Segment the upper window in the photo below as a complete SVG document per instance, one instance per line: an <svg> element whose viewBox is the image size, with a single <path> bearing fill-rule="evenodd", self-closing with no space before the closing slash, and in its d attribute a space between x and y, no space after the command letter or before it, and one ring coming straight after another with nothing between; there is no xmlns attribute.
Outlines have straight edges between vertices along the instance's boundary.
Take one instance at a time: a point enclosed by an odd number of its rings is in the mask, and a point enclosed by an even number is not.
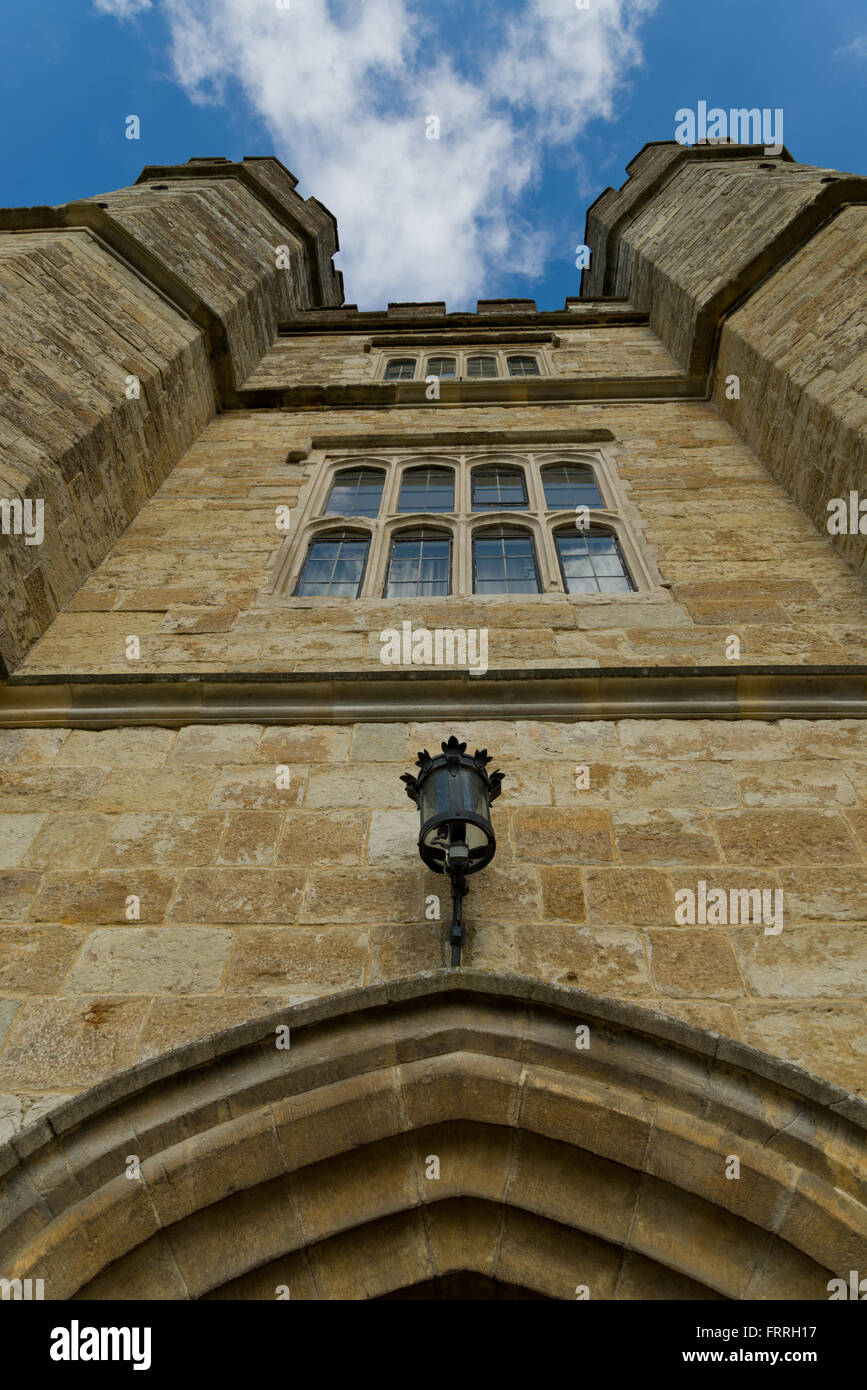
<svg viewBox="0 0 867 1390"><path fill-rule="evenodd" d="M558 530L555 537L565 588L568 593L631 592L634 587L616 536L612 531L594 526L587 532Z"/></svg>
<svg viewBox="0 0 867 1390"><path fill-rule="evenodd" d="M379 511L385 475L380 469L361 468L342 470L336 474L326 509L328 515L376 517Z"/></svg>
<svg viewBox="0 0 867 1390"><path fill-rule="evenodd" d="M497 466L488 468L483 467L475 469L472 474L472 510L525 509L528 505L528 498L523 470L519 468Z"/></svg>
<svg viewBox="0 0 867 1390"><path fill-rule="evenodd" d="M476 356L467 358L467 375L469 379L494 378L498 375L496 358L492 356Z"/></svg>
<svg viewBox="0 0 867 1390"><path fill-rule="evenodd" d="M602 508L604 504L597 485L592 467L581 465L558 465L546 466L541 470L547 507L552 510L571 509L581 505L590 508Z"/></svg>
<svg viewBox="0 0 867 1390"><path fill-rule="evenodd" d="M540 372L537 358L533 356L516 355L507 357L509 375L515 377L538 376Z"/></svg>
<svg viewBox="0 0 867 1390"><path fill-rule="evenodd" d="M299 596L349 597L356 598L360 593L369 550L370 538L362 533L347 531L338 531L314 538L310 544L295 593Z"/></svg>
<svg viewBox="0 0 867 1390"><path fill-rule="evenodd" d="M388 598L412 598L424 596L443 596L449 594L451 561L451 541L448 534L424 529L418 531L401 533L392 539L384 596Z"/></svg>
<svg viewBox="0 0 867 1390"><path fill-rule="evenodd" d="M416 347L407 344L404 349L407 355L403 357L390 356L387 351L381 350L377 353L375 375L386 382L403 381L423 381L432 376L444 381L499 379L510 377L538 377L552 373L552 365L545 348L526 352L521 352L517 344L499 346L480 342L476 346L456 347L446 339L440 342L435 339Z"/></svg>
<svg viewBox="0 0 867 1390"><path fill-rule="evenodd" d="M452 357L434 357L427 360L425 376L435 376L442 379L453 379L456 375L456 359Z"/></svg>
<svg viewBox="0 0 867 1390"><path fill-rule="evenodd" d="M453 469L437 467L410 467L403 471L397 511L402 512L447 512L453 510L455 486Z"/></svg>
<svg viewBox="0 0 867 1390"><path fill-rule="evenodd" d="M388 362L385 377L386 381L405 380L413 380L415 372L415 363L414 359L393 359Z"/></svg>
<svg viewBox="0 0 867 1390"><path fill-rule="evenodd" d="M534 543L530 533L520 528L503 526L474 534L473 540L473 589L478 594L513 593L537 593L540 589Z"/></svg>

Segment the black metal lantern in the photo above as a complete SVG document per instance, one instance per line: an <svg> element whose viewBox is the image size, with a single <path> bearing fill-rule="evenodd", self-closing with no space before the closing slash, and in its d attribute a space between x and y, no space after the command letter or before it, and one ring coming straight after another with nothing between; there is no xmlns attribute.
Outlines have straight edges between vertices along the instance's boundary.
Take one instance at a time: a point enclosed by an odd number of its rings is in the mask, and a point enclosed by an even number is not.
<svg viewBox="0 0 867 1390"><path fill-rule="evenodd" d="M419 775L405 774L401 777L410 798L419 808L421 825L418 842L419 852L424 863L435 872L448 874L451 880L453 909L450 937L453 966L459 965L465 932L462 916L462 900L468 891L466 876L483 868L492 860L497 845L490 817L490 804L500 794L503 772L487 773L487 765L491 760L486 750L477 750L472 757L466 754L466 744L452 736L442 744L442 754L432 757L426 749L418 754Z"/></svg>

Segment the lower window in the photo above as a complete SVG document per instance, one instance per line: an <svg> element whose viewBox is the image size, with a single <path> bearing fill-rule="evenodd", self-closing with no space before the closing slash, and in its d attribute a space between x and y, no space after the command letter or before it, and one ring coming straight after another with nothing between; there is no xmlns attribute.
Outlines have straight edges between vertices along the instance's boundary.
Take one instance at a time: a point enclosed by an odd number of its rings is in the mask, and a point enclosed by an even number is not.
<svg viewBox="0 0 867 1390"><path fill-rule="evenodd" d="M295 593L299 596L340 596L356 598L360 593L369 550L369 538L361 532L340 531L316 538L310 544Z"/></svg>
<svg viewBox="0 0 867 1390"><path fill-rule="evenodd" d="M629 592L634 588L616 536L611 532L592 526L588 533L559 531L555 537L565 588L568 593Z"/></svg>
<svg viewBox="0 0 867 1390"><path fill-rule="evenodd" d="M475 534L473 538L473 591L480 594L509 593L539 593L540 587L533 539L530 533L516 527L503 526Z"/></svg>
<svg viewBox="0 0 867 1390"><path fill-rule="evenodd" d="M388 598L411 598L423 596L445 596L450 591L451 541L447 534L428 530L420 530L395 536L392 540L384 596Z"/></svg>

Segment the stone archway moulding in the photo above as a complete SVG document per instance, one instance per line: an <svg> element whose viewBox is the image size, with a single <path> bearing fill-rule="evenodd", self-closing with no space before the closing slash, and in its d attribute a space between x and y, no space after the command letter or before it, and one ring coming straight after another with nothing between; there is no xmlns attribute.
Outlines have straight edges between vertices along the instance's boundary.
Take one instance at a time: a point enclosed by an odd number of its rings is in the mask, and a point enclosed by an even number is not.
<svg viewBox="0 0 867 1390"><path fill-rule="evenodd" d="M282 1285L294 1299L367 1299L472 1281L564 1300L585 1287L591 1298L828 1299L828 1280L867 1270L867 1105L800 1070L750 1048L633 1006L520 978L468 971L439 971L299 1005L210 1037L119 1074L60 1107L0 1149L0 1275L43 1280L49 1299L273 1299ZM126 1177L130 1155L140 1159L140 1180ZM288 1025L290 1047L277 1047L278 1030ZM741 1165L738 1179L725 1176L733 1155Z"/></svg>

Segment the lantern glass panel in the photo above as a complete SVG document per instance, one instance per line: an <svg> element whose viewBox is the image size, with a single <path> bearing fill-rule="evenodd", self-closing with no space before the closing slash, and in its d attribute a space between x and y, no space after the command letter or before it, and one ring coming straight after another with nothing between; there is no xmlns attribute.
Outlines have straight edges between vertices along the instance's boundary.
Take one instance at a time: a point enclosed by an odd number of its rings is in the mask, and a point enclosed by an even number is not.
<svg viewBox="0 0 867 1390"><path fill-rule="evenodd" d="M420 802L421 818L423 824L427 822L431 817L449 812L451 808L448 771L444 768L439 768L431 772L422 782Z"/></svg>

